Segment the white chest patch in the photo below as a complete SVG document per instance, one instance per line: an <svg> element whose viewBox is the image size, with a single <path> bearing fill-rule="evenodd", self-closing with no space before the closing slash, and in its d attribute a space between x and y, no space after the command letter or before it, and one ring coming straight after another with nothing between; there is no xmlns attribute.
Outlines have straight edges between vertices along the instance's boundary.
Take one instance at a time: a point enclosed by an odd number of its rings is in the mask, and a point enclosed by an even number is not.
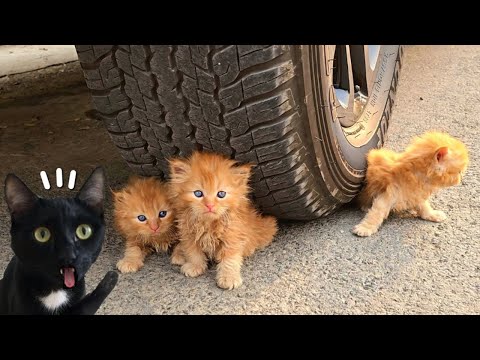
<svg viewBox="0 0 480 360"><path fill-rule="evenodd" d="M64 290L56 290L58 291L53 291L48 295L44 297L39 297L40 302L45 306L45 308L51 311L54 311L62 307L68 303L69 299L67 292Z"/></svg>

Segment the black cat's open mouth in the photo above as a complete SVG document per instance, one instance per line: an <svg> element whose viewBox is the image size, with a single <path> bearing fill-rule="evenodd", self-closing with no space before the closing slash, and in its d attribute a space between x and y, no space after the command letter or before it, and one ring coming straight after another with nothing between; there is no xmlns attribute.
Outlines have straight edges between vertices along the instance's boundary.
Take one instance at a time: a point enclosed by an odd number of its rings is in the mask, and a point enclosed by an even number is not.
<svg viewBox="0 0 480 360"><path fill-rule="evenodd" d="M64 285L68 288L72 288L75 286L76 280L75 268L73 267L63 267L61 268L60 269L60 273L63 277Z"/></svg>

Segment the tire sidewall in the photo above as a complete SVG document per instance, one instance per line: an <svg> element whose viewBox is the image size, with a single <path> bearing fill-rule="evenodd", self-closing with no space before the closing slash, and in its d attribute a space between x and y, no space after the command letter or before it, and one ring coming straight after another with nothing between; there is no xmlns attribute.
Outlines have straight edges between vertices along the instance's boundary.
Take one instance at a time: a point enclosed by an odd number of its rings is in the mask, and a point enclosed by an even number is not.
<svg viewBox="0 0 480 360"><path fill-rule="evenodd" d="M332 196L343 202L350 201L360 190L365 174L367 152L373 148L381 147L384 143L390 119L398 77L401 48L397 45L382 46L378 57L379 67L371 94L358 122L346 132L338 120L336 112L335 93L332 79L334 50L327 46L305 46L302 50L302 54L306 101L311 133L319 170ZM359 133L368 131L368 140L361 146L354 146L348 141L347 136L354 136Z"/></svg>

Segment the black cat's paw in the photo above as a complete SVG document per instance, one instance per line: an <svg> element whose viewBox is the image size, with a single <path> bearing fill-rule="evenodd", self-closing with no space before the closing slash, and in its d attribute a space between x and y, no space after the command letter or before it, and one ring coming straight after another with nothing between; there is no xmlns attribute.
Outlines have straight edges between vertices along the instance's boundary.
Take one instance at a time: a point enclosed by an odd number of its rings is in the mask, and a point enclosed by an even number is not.
<svg viewBox="0 0 480 360"><path fill-rule="evenodd" d="M116 285L119 277L118 273L114 271L109 271L102 280L97 286L94 291L87 295L78 303L73 307L69 313L73 315L94 315L98 309Z"/></svg>
<svg viewBox="0 0 480 360"><path fill-rule="evenodd" d="M97 287L97 289L101 289L102 291L103 292L110 293L116 285L118 281L119 276L117 272L113 271L109 271L104 277Z"/></svg>

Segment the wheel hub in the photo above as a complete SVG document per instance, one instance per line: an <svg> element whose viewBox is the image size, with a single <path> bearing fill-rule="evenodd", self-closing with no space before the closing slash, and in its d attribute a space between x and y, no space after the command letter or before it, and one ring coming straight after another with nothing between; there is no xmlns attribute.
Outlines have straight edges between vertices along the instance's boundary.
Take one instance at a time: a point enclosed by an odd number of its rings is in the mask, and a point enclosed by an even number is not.
<svg viewBox="0 0 480 360"><path fill-rule="evenodd" d="M378 70L377 66L380 47L379 45L336 45L333 60L333 74L332 79L335 97L334 101L337 113L337 118L343 127L350 127L356 124L360 118L371 94L375 81L376 74Z"/></svg>

